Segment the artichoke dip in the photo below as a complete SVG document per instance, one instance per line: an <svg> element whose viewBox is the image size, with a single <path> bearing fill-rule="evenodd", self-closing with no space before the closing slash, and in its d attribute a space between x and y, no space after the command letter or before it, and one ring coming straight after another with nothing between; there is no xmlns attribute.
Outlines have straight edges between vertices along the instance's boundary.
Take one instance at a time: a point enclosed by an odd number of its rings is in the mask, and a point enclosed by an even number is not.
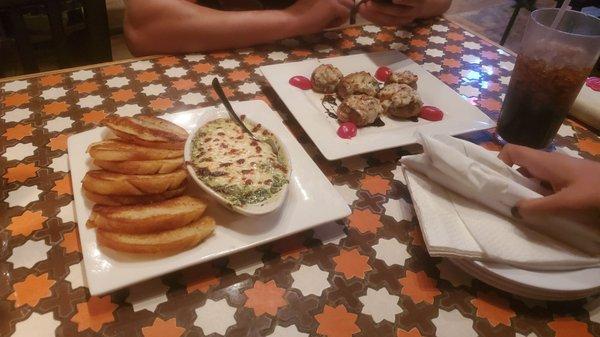
<svg viewBox="0 0 600 337"><path fill-rule="evenodd" d="M288 182L288 171L287 162L274 151L268 143L254 141L234 120L222 118L208 123L198 130L192 141L191 156L191 162L199 179L230 202L233 206L239 206L261 203L280 191ZM274 135L259 124L254 125L245 121L246 125L257 138L275 140Z"/></svg>

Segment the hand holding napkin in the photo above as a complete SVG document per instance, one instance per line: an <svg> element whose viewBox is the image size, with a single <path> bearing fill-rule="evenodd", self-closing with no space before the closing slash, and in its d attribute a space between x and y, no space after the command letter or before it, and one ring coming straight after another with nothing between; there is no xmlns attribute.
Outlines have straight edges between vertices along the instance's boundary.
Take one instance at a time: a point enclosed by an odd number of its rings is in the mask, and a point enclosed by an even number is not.
<svg viewBox="0 0 600 337"><path fill-rule="evenodd" d="M535 224L523 224L511 218L511 208L521 199L539 198L544 191L535 181L527 178L498 159L496 154L471 143L448 136L426 136L420 135L424 154L402 157L401 162L404 166L408 185L430 254L434 256L452 256L502 262L532 269L571 269L600 265L600 228L588 228L562 218ZM559 236L570 245L551 239L548 235Z"/></svg>

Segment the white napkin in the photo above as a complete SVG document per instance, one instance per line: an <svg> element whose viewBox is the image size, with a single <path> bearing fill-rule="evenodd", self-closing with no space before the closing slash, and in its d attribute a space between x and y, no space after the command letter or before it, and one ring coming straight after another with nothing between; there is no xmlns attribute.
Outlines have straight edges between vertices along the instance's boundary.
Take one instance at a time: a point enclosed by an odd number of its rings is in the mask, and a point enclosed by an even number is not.
<svg viewBox="0 0 600 337"><path fill-rule="evenodd" d="M429 252L433 256L451 256L506 263L525 268L543 270L566 270L600 265L600 253L593 248L600 247L600 235L598 231L586 233L588 237L577 240L589 240L585 247L592 247L592 255L553 239L532 229L530 225L522 224L511 218L511 208L522 198L539 198L542 190L536 182L525 177L498 159L496 154L471 143L452 137L439 135L434 137L419 135L424 149L424 154L403 157L401 161L409 188ZM566 225L563 236L572 229Z"/></svg>

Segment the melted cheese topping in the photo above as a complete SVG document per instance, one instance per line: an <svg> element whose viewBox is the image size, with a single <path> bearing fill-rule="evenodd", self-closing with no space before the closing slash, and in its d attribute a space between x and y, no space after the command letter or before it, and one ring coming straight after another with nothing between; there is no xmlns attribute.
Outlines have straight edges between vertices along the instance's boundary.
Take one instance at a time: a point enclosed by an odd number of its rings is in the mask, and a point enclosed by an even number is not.
<svg viewBox="0 0 600 337"><path fill-rule="evenodd" d="M192 163L198 176L203 182L226 198L234 205L254 204L262 202L281 190L288 183L287 178L288 169L285 163L273 150L269 144L255 141L246 133L232 119L218 119L208 123L198 130L193 140L192 149ZM274 139L273 135L267 130L258 125L252 125L245 123L256 137L264 139Z"/></svg>

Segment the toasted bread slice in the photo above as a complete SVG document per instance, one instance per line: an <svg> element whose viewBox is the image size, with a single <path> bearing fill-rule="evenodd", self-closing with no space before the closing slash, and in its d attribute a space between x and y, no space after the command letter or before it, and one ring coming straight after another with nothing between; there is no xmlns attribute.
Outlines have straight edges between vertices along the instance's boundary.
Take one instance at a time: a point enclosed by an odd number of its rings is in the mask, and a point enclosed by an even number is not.
<svg viewBox="0 0 600 337"><path fill-rule="evenodd" d="M112 161L143 160L152 160L171 159L181 157L183 156L183 149L166 149L150 148L117 140L104 140L90 145L87 150L91 157L98 160Z"/></svg>
<svg viewBox="0 0 600 337"><path fill-rule="evenodd" d="M103 119L103 124L110 128L118 136L124 140L144 146L160 148L175 149L183 149L188 133L182 128L166 120L151 116L127 117L122 117L113 115Z"/></svg>
<svg viewBox="0 0 600 337"><path fill-rule="evenodd" d="M157 194L179 188L187 177L187 173L183 168L170 173L151 175L128 175L110 172L103 170L95 170L87 172L82 182L83 188L91 192L104 195L135 195Z"/></svg>
<svg viewBox="0 0 600 337"><path fill-rule="evenodd" d="M184 161L183 157L157 160L137 161L116 161L94 160L93 163L97 166L105 170L117 173L130 174L139 174L143 175L150 174L160 174L169 173L174 171L182 166Z"/></svg>
<svg viewBox="0 0 600 337"><path fill-rule="evenodd" d="M83 194L87 199L100 205L112 206L135 205L147 204L162 201L182 195L185 191L186 187L184 186L158 194L150 194L137 196L121 195L103 195L91 192L83 188Z"/></svg>
<svg viewBox="0 0 600 337"><path fill-rule="evenodd" d="M147 205L115 206L107 206L95 205L89 219L93 224L87 225L93 227L112 232L117 232L135 234L151 233L153 232L169 230L185 226L201 217L207 207L206 203L199 199L188 196L182 196L175 198Z"/></svg>
<svg viewBox="0 0 600 337"><path fill-rule="evenodd" d="M210 217L204 217L183 227L166 231L147 234L127 234L110 232L100 229L96 230L97 241L101 245L119 251L134 253L145 253L152 254L177 252L194 247L213 232L216 226L214 219Z"/></svg>

